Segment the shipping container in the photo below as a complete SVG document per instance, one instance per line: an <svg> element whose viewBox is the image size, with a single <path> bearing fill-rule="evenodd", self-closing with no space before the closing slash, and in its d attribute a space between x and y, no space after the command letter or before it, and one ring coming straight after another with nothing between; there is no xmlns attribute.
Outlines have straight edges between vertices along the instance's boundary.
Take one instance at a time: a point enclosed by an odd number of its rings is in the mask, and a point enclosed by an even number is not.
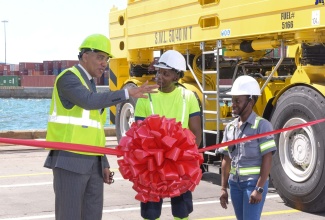
<svg viewBox="0 0 325 220"><path fill-rule="evenodd" d="M35 63L35 65L34 69L37 71L43 71L43 63Z"/></svg>
<svg viewBox="0 0 325 220"><path fill-rule="evenodd" d="M43 61L44 76L45 75L53 75L53 61Z"/></svg>
<svg viewBox="0 0 325 220"><path fill-rule="evenodd" d="M44 71L36 71L35 69L34 74L35 75L44 75Z"/></svg>
<svg viewBox="0 0 325 220"><path fill-rule="evenodd" d="M0 71L9 71L10 69L10 65L4 64L0 64Z"/></svg>
<svg viewBox="0 0 325 220"><path fill-rule="evenodd" d="M11 72L18 71L19 71L19 64L10 64L10 70Z"/></svg>
<svg viewBox="0 0 325 220"><path fill-rule="evenodd" d="M17 71L11 71L11 75L19 76L19 70Z"/></svg>
<svg viewBox="0 0 325 220"><path fill-rule="evenodd" d="M20 76L24 75L28 75L28 70L26 69L24 70L19 70L19 74Z"/></svg>
<svg viewBox="0 0 325 220"><path fill-rule="evenodd" d="M28 69L27 72L28 70L28 74L27 75L31 76L44 75L43 73L45 72L41 71L38 71L34 69Z"/></svg>
<svg viewBox="0 0 325 220"><path fill-rule="evenodd" d="M4 70L3 73L4 76L8 76L6 75L10 76L11 74L10 70L8 69L9 70Z"/></svg>
<svg viewBox="0 0 325 220"><path fill-rule="evenodd" d="M58 75L61 71L61 60L55 60L57 61L53 61L53 75Z"/></svg>
<svg viewBox="0 0 325 220"><path fill-rule="evenodd" d="M31 75L33 76L27 75L22 75L24 76L20 76L21 81L20 79L21 86L26 87L53 87L54 85L55 80L56 76L52 75Z"/></svg>
<svg viewBox="0 0 325 220"><path fill-rule="evenodd" d="M79 63L79 60L62 60L61 63L61 67L60 71L62 72L62 71L75 65Z"/></svg>
<svg viewBox="0 0 325 220"><path fill-rule="evenodd" d="M53 69L46 69L48 70L44 70L44 75L55 75L53 73Z"/></svg>
<svg viewBox="0 0 325 220"><path fill-rule="evenodd" d="M35 65L38 63L32 62L20 62L19 65L19 71L23 71L27 69L27 70L30 69L35 69Z"/></svg>
<svg viewBox="0 0 325 220"><path fill-rule="evenodd" d="M43 63L31 62L20 62L19 65L19 75L35 75L35 71L43 71ZM39 73L40 72L36 73L39 74Z"/></svg>
<svg viewBox="0 0 325 220"><path fill-rule="evenodd" d="M20 85L20 81L18 76L0 76L0 86L18 86Z"/></svg>

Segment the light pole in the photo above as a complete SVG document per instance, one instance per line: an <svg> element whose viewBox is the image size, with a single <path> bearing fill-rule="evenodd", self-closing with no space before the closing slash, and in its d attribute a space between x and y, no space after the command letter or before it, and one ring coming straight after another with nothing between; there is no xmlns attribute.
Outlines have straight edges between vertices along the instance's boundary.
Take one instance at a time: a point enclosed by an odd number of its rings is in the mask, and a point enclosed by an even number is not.
<svg viewBox="0 0 325 220"><path fill-rule="evenodd" d="M4 23L4 34L5 48L5 65L6 63L6 23L9 21L6 20L1 21Z"/></svg>

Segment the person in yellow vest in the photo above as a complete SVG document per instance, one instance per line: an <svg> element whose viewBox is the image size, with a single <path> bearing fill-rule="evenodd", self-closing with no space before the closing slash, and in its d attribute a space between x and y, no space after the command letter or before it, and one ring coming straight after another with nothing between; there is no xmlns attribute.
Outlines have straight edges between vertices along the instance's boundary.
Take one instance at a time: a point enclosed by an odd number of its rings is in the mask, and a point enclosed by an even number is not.
<svg viewBox="0 0 325 220"><path fill-rule="evenodd" d="M162 54L157 64L153 65L158 69L156 77L156 81L159 86L159 92L155 94L149 94L149 99L138 99L135 109L135 120L142 120L151 115L156 114L170 118L175 118L176 122L181 122L183 128L186 128L192 131L196 138L196 143L199 147L202 139L201 113L198 100L193 92L178 84L179 79L183 77L186 70L186 63L183 55L175 50L168 50ZM193 210L192 191L188 191L178 196L171 198L171 207L174 220L189 220L189 215ZM160 218L163 201L162 199L158 202L153 202L149 201L145 203L141 201L141 216L146 220L157 220Z"/></svg>
<svg viewBox="0 0 325 220"><path fill-rule="evenodd" d="M148 98L145 94L154 92L158 85L149 85L146 83L139 87L122 90L97 93L94 78L101 77L107 66L107 63L112 56L110 40L106 36L99 34L94 34L87 37L82 43L79 49L79 64L65 70L60 73L57 77L54 85L48 121L46 140L56 142L80 144L95 146L100 147L105 147L106 142L104 130L104 125L107 117L106 108L124 101L130 97L141 98ZM82 150L73 152L51 149L46 159L44 166L53 170L53 182L55 197L55 216L57 220L99 220L102 218L103 201L103 183L111 184L113 181L113 176L106 156L101 154L81 152Z"/></svg>
<svg viewBox="0 0 325 220"><path fill-rule="evenodd" d="M268 179L271 167L272 160L272 156L276 151L276 146L273 135L260 138L219 149L219 152L224 154L221 171L221 191L220 202L222 207L227 209L228 199L227 185L229 184L231 199L235 212L236 216L238 220L259 220L264 204L268 188ZM228 123L224 131L223 138L223 142L229 141L263 133L273 131L271 123L265 119L259 116L253 111L253 107L261 94L258 82L251 76L244 75L237 78L234 83L231 90L228 94L232 95L232 113L235 118L232 122Z"/></svg>

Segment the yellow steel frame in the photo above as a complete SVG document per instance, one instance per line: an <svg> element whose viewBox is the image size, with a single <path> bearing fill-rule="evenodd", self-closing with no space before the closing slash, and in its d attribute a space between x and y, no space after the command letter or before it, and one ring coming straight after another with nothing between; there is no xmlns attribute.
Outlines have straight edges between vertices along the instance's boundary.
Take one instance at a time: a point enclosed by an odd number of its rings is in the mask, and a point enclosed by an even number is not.
<svg viewBox="0 0 325 220"><path fill-rule="evenodd" d="M111 71L116 80L115 85L110 78L110 89L121 89L125 83L130 81L129 64L149 64L153 59L153 51L157 50L176 49L182 53L198 54L200 50L200 42L205 42L207 50L215 50L216 40L221 40L225 56L258 59L264 55L266 49L278 48L282 41L291 54L297 47L301 43L315 44L325 42L325 5L315 5L315 1L311 0L298 1L284 0L239 0L235 1L223 0L179 0L175 1L165 0L128 0L128 8L121 10L112 7L109 17L110 38L115 57L110 62ZM265 87L262 97L257 104L256 109L261 116L268 100L276 95L273 104L286 88L298 83L310 84L320 91L325 90L320 82L324 77L323 67L317 67L299 66L299 52L296 51L297 70L292 77L283 82L271 82ZM256 52L248 53L241 50L241 45L244 40ZM189 76L183 83L195 84ZM138 78L135 83L143 82L145 78ZM111 111L115 114L115 110L111 107Z"/></svg>

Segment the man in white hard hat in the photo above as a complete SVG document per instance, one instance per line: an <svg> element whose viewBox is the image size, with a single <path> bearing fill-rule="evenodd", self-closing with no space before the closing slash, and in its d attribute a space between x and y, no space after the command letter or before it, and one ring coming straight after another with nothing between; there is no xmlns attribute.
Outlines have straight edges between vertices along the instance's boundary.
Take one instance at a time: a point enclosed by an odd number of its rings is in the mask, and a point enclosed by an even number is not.
<svg viewBox="0 0 325 220"><path fill-rule="evenodd" d="M260 218L268 188L268 177L271 169L272 157L276 150L276 145L272 135L260 138L230 146L225 147L219 150L224 156L222 161L221 190L220 202L222 207L227 209L228 199L227 185L229 184L231 198L237 219L240 220L258 220ZM253 107L261 94L258 82L252 77L245 75L237 78L234 83L231 90L228 94L232 95L232 113L236 118L225 127L223 138L223 142L225 142L271 131L273 130L271 123L265 119L259 116L253 111Z"/></svg>
<svg viewBox="0 0 325 220"><path fill-rule="evenodd" d="M135 109L135 120L143 120L147 117L153 114L158 114L167 118L175 118L177 122L181 122L183 128L189 128L196 137L196 143L199 147L202 137L201 120L199 104L193 92L184 88L177 83L180 78L183 77L186 66L185 60L182 54L174 50L168 50L159 59L158 64L154 65L158 70L156 77L156 81L159 86L159 92L154 94L149 94L149 99L138 99ZM171 198L172 213L175 220L187 220L189 215L193 210L192 194L189 190L187 192L179 196ZM159 202L153 202L141 203L141 216L145 219L154 220L159 218L161 214L162 204L162 198Z"/></svg>

